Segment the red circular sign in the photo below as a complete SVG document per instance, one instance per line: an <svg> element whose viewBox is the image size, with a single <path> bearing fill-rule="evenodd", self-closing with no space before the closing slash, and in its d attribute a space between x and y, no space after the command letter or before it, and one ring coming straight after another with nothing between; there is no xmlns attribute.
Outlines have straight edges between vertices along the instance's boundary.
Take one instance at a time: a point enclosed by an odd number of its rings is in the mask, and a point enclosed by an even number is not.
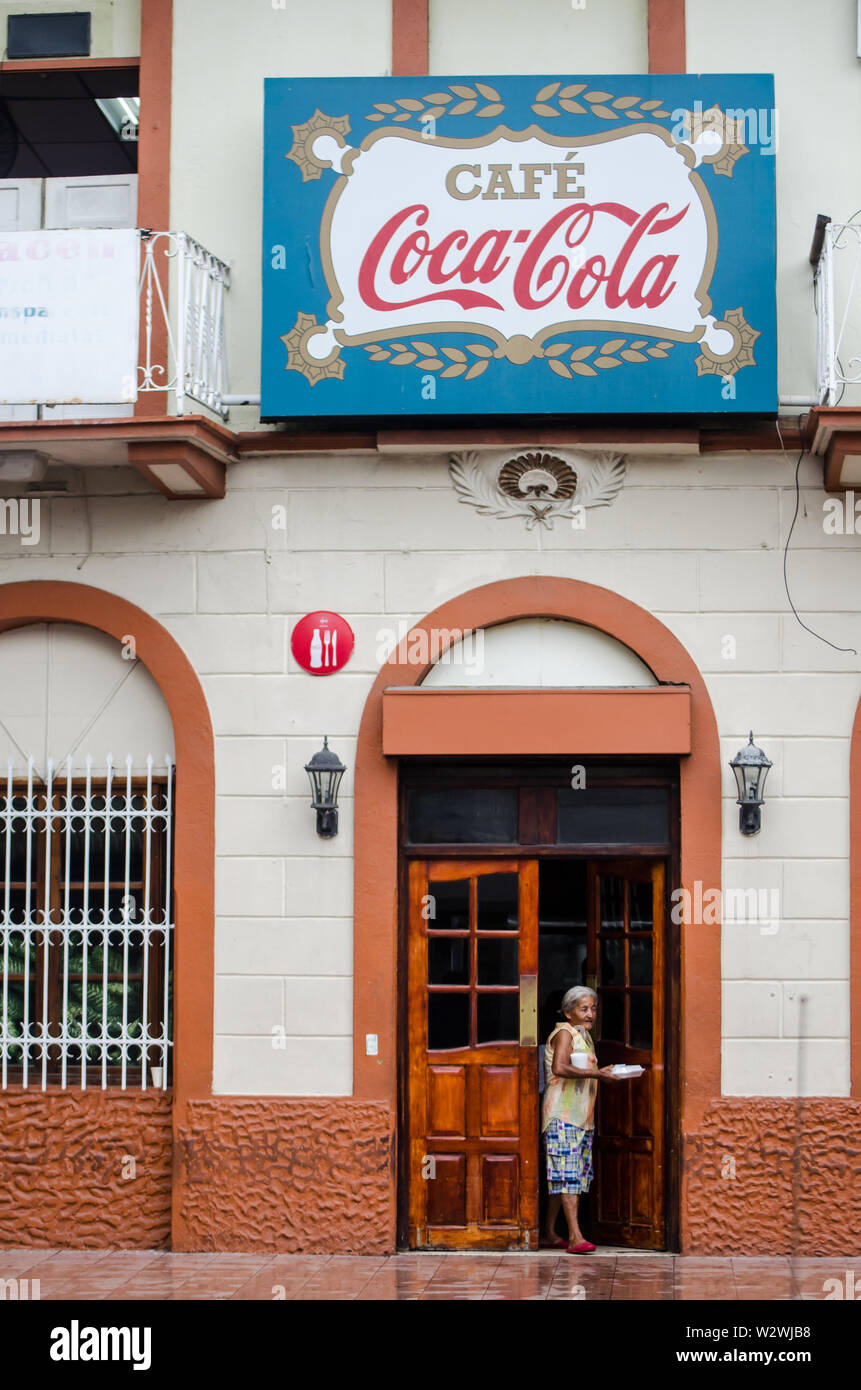
<svg viewBox="0 0 861 1390"><path fill-rule="evenodd" d="M334 674L344 666L352 654L355 638L351 627L341 615L331 611L321 610L306 615L297 622L291 635L291 650L296 660L303 669L311 674L322 676Z"/></svg>

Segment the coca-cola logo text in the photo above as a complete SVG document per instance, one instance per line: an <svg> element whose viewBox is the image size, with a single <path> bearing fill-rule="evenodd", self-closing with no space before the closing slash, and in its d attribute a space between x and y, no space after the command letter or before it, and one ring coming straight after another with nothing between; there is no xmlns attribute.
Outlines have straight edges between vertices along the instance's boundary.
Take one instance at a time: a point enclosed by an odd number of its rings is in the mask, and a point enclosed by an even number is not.
<svg viewBox="0 0 861 1390"><path fill-rule="evenodd" d="M691 204L671 213L668 203L661 201L642 211L618 202L580 203L560 209L536 230L491 228L473 237L463 228L455 228L434 240L427 226L431 211L426 203L412 203L388 218L372 239L360 265L358 281L359 298L372 310L390 311L446 299L465 310L479 308L504 310L502 301L469 285L490 286L511 267L514 302L524 310L540 310L557 299L576 311L598 298L607 310L657 308L667 300L676 286L672 274L679 257L677 253L648 254L648 238L661 236L680 226ZM612 259L600 250L603 229L619 221L631 230ZM418 289L423 283L444 287L410 294L411 280ZM587 254L589 240L595 249Z"/></svg>

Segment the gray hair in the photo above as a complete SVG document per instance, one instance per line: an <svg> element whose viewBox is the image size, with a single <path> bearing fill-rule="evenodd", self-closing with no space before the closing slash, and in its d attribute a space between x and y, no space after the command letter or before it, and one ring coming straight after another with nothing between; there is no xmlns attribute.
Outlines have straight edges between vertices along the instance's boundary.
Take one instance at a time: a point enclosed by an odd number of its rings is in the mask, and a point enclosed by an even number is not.
<svg viewBox="0 0 861 1390"><path fill-rule="evenodd" d="M582 998L589 996L594 999L597 1005L598 999L596 991L586 986L579 985L569 989L564 995L560 1003L560 1010L565 1016L579 1003Z"/></svg>

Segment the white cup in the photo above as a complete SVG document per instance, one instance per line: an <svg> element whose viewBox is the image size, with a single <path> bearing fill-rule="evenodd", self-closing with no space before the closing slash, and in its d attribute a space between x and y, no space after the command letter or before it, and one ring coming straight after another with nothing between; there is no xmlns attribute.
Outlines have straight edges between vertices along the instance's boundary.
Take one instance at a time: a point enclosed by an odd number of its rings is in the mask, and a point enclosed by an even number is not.
<svg viewBox="0 0 861 1390"><path fill-rule="evenodd" d="M163 1068L161 1067L152 1066L150 1069L153 1086L157 1089L162 1089L163 1077Z"/></svg>

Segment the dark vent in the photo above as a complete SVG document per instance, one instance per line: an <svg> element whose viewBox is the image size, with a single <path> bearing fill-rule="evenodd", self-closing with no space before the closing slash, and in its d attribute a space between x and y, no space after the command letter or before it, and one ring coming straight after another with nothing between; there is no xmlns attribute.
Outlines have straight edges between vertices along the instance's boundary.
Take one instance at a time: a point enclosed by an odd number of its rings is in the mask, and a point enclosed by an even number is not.
<svg viewBox="0 0 861 1390"><path fill-rule="evenodd" d="M27 59L90 56L90 42L91 16L89 12L70 12L68 13L16 15L8 17L7 40L7 59Z"/></svg>

